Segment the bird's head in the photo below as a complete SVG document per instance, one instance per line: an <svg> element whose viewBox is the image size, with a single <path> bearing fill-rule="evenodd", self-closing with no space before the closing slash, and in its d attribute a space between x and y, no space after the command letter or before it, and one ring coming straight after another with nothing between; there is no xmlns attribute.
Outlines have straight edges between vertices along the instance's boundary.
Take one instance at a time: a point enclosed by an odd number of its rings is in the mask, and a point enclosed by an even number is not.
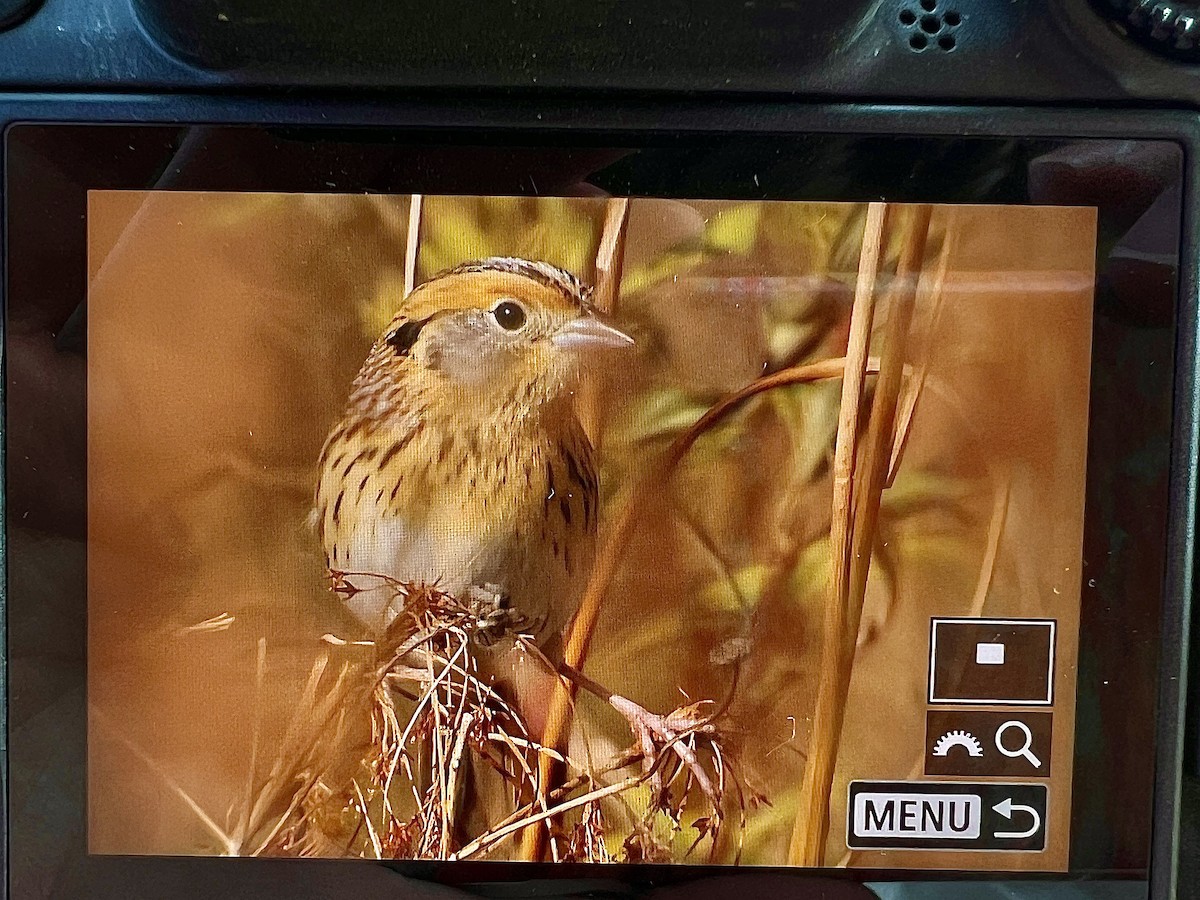
<svg viewBox="0 0 1200 900"><path fill-rule="evenodd" d="M374 348L368 366L379 367L376 374L403 381L414 376L452 387L481 402L514 400L531 407L559 398L571 390L580 370L581 358L587 350L632 346L633 338L601 320L589 303L590 289L569 273L546 263L513 258L492 258L465 263L428 280L411 293Z"/></svg>

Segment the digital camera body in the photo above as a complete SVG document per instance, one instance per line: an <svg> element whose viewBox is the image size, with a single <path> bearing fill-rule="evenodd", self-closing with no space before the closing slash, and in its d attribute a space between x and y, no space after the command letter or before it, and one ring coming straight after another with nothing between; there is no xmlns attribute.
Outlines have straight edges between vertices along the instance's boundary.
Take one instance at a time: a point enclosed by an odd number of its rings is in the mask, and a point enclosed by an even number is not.
<svg viewBox="0 0 1200 900"><path fill-rule="evenodd" d="M0 0L0 194L4 202L5 393L4 397L7 881L12 896L390 895L395 891L491 891L616 889L665 896L678 892L923 896L919 891L983 892L997 879L1014 891L1120 889L1162 898L1187 894L1184 786L1195 775L1200 736L1189 670L1200 450L1200 195L1200 9L1116 0L891 0L818 9L808 2L555 4L539 0L425 5L209 0L184 5L157 0ZM100 292L100 272L123 239L136 259L173 258L158 238L177 213L143 234L117 210L105 245L104 206L135 190L149 195L399 197L427 240L465 232L433 198L631 198L630 232L667 229L637 225L638 205L677 200L714 217L729 204L856 204L854 249L836 358L852 359L850 297L861 289L872 211L890 207L896 243L910 209L933 205L934 227L921 272L934 271L939 210L1032 207L1092 210L1064 221L1088 233L1084 342L1091 378L1045 389L1049 421L1078 419L1080 443L1049 434L1043 447L1063 449L1047 485L1080 478L1072 507L1008 499L1010 515L1078 521L1070 612L1057 609L1058 583L1037 569L1011 605L915 608L902 590L894 613L908 624L915 693L897 676L896 705L910 704L923 768L862 765L832 778L822 806L829 849L816 857L766 851L745 867L713 839L715 868L694 857L634 859L630 836L607 841L617 863L522 853L458 859L469 841L431 855L365 846L381 862L201 859L216 852L129 825L119 807L154 809L182 796L228 838L238 827L216 800L163 761L187 730L106 738L104 701L149 670L111 674L106 637L158 619L106 621L108 499L101 495L109 419L106 335L136 331L137 316L104 329L96 306L118 309L121 291ZM1023 626L1052 620L1047 696L971 694L957 668L941 676L936 635L963 621L997 629L972 645L972 664L988 675L1012 659ZM1037 753L1038 727L1022 703L1054 712L1054 769L1018 777L1012 769L939 769L939 760L974 754L960 731L988 731L978 753L1010 760ZM904 827L907 801L940 815L929 797L959 797L990 815L974 839ZM793 780L808 787L821 716L802 703L776 744L809 739ZM131 759L171 787L155 797L122 783L117 758ZM698 271L737 291L770 268L727 269L706 258ZM1012 335L1015 369L1061 351L1023 334ZM154 450L126 442L134 492ZM131 551L118 594L140 591L142 561ZM133 358L181 352L162 329ZM975 555L988 559L991 500L983 503ZM851 724L890 704L843 699ZM864 738L849 725L841 740L906 746L903 735ZM602 547L619 507L609 496L598 528ZM885 377L873 342L862 378ZM180 289L179 310L199 309L205 295ZM656 269L686 275L676 247ZM880 253L902 283L904 251ZM130 384L170 377L147 363ZM711 411L738 385L703 394ZM681 800L681 829L701 815ZM296 243L334 241L303 230ZM819 650L822 624L803 632ZM204 373L188 389L209 391Z"/></svg>

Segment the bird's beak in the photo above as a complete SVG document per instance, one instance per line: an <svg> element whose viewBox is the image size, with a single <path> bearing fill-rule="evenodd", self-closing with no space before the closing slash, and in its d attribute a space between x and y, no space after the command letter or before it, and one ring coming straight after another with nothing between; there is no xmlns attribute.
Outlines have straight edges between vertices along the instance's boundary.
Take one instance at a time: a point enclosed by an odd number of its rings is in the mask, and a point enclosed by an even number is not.
<svg viewBox="0 0 1200 900"><path fill-rule="evenodd" d="M572 320L558 330L551 338L552 345L561 349L602 348L618 348L631 346L635 343L633 337L589 314Z"/></svg>

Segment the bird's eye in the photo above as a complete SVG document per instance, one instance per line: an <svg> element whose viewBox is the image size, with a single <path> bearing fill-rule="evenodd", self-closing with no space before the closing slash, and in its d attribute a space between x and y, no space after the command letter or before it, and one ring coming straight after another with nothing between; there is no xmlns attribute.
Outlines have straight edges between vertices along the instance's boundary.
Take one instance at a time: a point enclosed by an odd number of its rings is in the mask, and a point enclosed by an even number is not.
<svg viewBox="0 0 1200 900"><path fill-rule="evenodd" d="M507 300L496 305L492 310L492 314L499 326L508 331L518 331L525 325L527 317L525 310L518 302Z"/></svg>

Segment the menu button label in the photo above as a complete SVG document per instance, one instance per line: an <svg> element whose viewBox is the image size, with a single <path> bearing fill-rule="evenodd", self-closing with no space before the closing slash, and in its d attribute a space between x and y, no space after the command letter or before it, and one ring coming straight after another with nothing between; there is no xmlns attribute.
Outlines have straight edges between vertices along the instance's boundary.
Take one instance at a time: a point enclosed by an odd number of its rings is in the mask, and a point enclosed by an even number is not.
<svg viewBox="0 0 1200 900"><path fill-rule="evenodd" d="M896 849L956 851L971 850L1037 852L1045 850L1048 793L1046 784L989 782L851 781L847 806L847 845L851 850Z"/></svg>
<svg viewBox="0 0 1200 900"><path fill-rule="evenodd" d="M971 840L979 837L982 806L980 797L966 794L942 794L862 792L854 797L854 833L865 838L938 838Z"/></svg>

